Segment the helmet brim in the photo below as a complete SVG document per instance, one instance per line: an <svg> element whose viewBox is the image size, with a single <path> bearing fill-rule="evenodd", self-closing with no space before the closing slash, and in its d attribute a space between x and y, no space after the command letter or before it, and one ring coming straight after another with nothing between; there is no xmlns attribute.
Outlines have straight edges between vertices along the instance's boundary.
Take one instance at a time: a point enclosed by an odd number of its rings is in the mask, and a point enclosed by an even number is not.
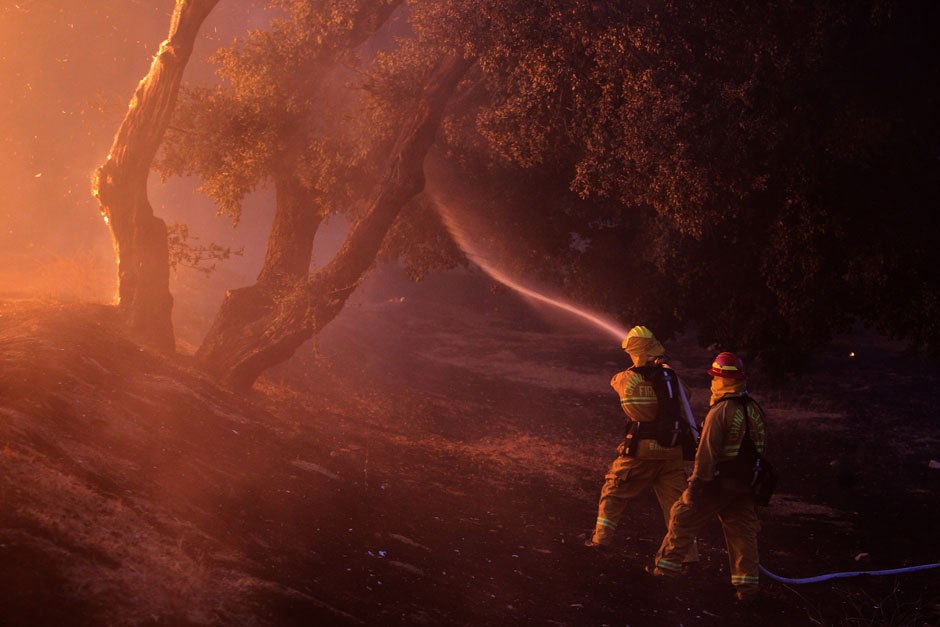
<svg viewBox="0 0 940 627"><path fill-rule="evenodd" d="M713 367L706 372L711 376L732 379L746 379L746 373L741 371L730 372L717 369Z"/></svg>

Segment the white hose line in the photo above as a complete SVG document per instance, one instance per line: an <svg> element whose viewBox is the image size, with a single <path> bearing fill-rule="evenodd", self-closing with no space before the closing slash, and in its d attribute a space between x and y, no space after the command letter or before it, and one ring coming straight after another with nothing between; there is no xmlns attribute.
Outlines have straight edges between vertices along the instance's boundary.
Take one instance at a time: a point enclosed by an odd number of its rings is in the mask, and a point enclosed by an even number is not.
<svg viewBox="0 0 940 627"><path fill-rule="evenodd" d="M862 575L895 575L918 571L926 570L940 567L940 563L922 565L895 569L871 571L857 571L833 573L813 577L801 578L792 578L782 577L769 571L763 566L759 566L760 572L772 579L779 582L791 584L804 584L820 582L832 579L852 577Z"/></svg>

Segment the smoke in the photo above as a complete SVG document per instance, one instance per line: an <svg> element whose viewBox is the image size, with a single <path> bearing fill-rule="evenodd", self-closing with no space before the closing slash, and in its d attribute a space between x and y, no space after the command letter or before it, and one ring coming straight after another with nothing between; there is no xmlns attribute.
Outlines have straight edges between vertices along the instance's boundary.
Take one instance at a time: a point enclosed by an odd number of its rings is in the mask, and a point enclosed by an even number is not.
<svg viewBox="0 0 940 627"><path fill-rule="evenodd" d="M445 181L448 177L447 167L442 158L432 153L426 160L427 181L425 191L454 240L468 258L493 279L533 301L556 308L590 323L613 337L619 342L627 335L627 329L606 317L574 304L560 297L549 296L545 292L526 284L524 280L512 276L503 268L507 265L498 258L506 255L507 245L483 219L474 216L474 212L462 209L473 202L452 192L453 185L447 186Z"/></svg>
<svg viewBox="0 0 940 627"><path fill-rule="evenodd" d="M172 1L146 3L123 0L27 0L0 4L0 38L5 43L0 60L0 181L4 193L0 201L0 294L109 301L114 297L116 266L111 235L91 194L91 176L106 156L135 89L168 31ZM271 16L254 3L221 3L205 22L184 79L190 83L216 80L208 58L215 49L251 28L263 26ZM224 241L230 228L222 221L210 222L216 209L199 205L191 193L193 181L171 180L165 187L180 200L167 207L157 193L150 197L156 215L170 222L187 222L203 241Z"/></svg>

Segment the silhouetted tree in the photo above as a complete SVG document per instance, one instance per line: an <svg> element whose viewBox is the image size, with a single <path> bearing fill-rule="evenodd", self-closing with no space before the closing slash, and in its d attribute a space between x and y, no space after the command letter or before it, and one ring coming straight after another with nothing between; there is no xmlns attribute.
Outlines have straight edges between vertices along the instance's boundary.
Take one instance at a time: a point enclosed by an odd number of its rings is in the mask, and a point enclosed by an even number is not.
<svg viewBox="0 0 940 627"><path fill-rule="evenodd" d="M457 55L434 50L437 66L425 65L416 85L426 87L396 110L396 117L377 124L349 124L350 110L363 110L360 104L342 97L343 66L354 64L355 48L376 32L401 1L371 0L348 2L295 0L274 3L287 11L287 17L273 21L270 30L253 32L247 41L219 51L216 57L224 83L216 88L188 90L176 118L183 131L170 136L159 167L165 176L187 172L203 178L202 190L218 201L221 210L238 219L245 194L259 185L274 183L277 206L263 266L255 284L228 293L208 334L196 354L200 364L219 379L235 387L249 386L262 371L284 360L335 316L375 259L398 214L423 187L423 159L434 139L443 109L469 64ZM319 226L328 215L345 213L353 225L338 257L311 277L312 244Z"/></svg>
<svg viewBox="0 0 940 627"><path fill-rule="evenodd" d="M625 3L578 0L414 0L407 5L410 34L378 54L367 72L368 107L337 105L320 87L325 72L353 53L361 17L387 4L284 1L291 18L219 56L229 86L192 93L182 117L202 140L175 139L168 150L167 170L198 174L221 208L236 215L242 196L264 180L277 185L279 211L258 285L231 293L198 355L205 366L233 384L247 385L265 368L284 358L335 314L370 263L399 210L384 212L361 255L345 248L330 267L308 278L312 236L325 214L349 210L354 223L372 214L356 202L356 191L375 178L376 159L401 129L422 128L421 150L411 151L416 168L434 138L415 103L435 101L438 108L426 121L437 124L446 97L417 96L438 59L445 53L476 59L465 90L450 105L439 144L452 173L452 188L475 189L474 211L498 226L508 240L526 242L515 263L630 322L650 323L663 334L692 324L703 343L748 350L778 370L792 369L833 333L858 320L938 350L938 238L924 226L938 195L937 8L928 2L872 1L676 3L653 0ZM329 111L354 111L355 130L348 119L329 119ZM461 67L438 93L450 95ZM387 179L379 187L405 203Z"/></svg>
<svg viewBox="0 0 940 627"><path fill-rule="evenodd" d="M434 140L443 109L470 62L453 55L442 60L428 80L423 96L409 122L404 126L388 160L387 167L365 212L355 220L342 248L331 262L312 276L297 281L277 284L263 283L261 277L255 286L232 291L227 294L213 325L196 355L205 369L233 387L247 387L265 370L289 358L299 346L335 317L373 263L385 237L402 208L423 188L423 161ZM279 245L275 234L268 250Z"/></svg>

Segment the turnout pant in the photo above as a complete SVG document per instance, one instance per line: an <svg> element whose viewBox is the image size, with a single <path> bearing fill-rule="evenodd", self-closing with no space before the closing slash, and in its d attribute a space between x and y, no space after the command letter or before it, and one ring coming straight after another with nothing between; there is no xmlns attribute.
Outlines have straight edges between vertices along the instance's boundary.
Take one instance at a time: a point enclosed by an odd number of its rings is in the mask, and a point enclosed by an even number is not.
<svg viewBox="0 0 940 627"><path fill-rule="evenodd" d="M738 597L743 598L757 592L759 568L757 537L760 527L755 503L747 488L737 481L728 479L723 480L715 479L690 506L682 497L673 505L667 531L655 559L655 566L666 574L671 573L678 574L681 570L681 561L701 529L708 521L717 516L722 526L729 557L731 572L731 582L735 587Z"/></svg>
<svg viewBox="0 0 940 627"><path fill-rule="evenodd" d="M614 533L620 522L628 503L645 489L652 487L663 513L664 519L668 527L670 512L673 505L681 496L687 484L683 460L677 456L670 459L646 459L621 456L613 461L606 475L599 500L597 521L593 535L593 541L598 544L609 545L613 540ZM682 554L682 562L697 562L699 558L694 536Z"/></svg>

